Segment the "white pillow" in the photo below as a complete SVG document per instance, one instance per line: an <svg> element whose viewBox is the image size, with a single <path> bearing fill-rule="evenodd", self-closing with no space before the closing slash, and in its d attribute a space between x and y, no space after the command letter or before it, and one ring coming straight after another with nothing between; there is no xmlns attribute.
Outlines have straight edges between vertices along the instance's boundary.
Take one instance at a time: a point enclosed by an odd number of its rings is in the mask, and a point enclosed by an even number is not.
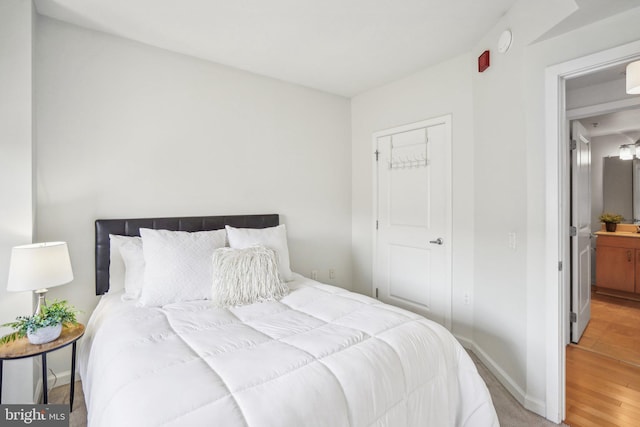
<svg viewBox="0 0 640 427"><path fill-rule="evenodd" d="M214 251L212 259L213 268L212 295L213 305L220 307L239 306L283 298L289 291L288 287L280 280L276 255L272 249L261 246L255 246L243 249L221 248Z"/></svg>
<svg viewBox="0 0 640 427"><path fill-rule="evenodd" d="M120 246L126 242L137 239L140 240L140 237L130 236L126 236L109 234L110 244L109 282L109 292L112 293L119 291L125 288L125 266L120 250Z"/></svg>
<svg viewBox="0 0 640 427"><path fill-rule="evenodd" d="M119 248L125 267L125 274L124 283L125 293L122 298L124 300L134 300L139 299L144 282L145 263L143 251L142 241L140 237L135 237L122 243Z"/></svg>
<svg viewBox="0 0 640 427"><path fill-rule="evenodd" d="M228 240L230 248L243 249L252 246L260 245L274 250L277 256L280 275L282 280L287 281L293 280L292 273L290 265L285 224L274 227L260 229L236 228L230 226L226 226Z"/></svg>
<svg viewBox="0 0 640 427"><path fill-rule="evenodd" d="M225 246L225 230L190 232L162 230L156 230L141 228L141 232L145 264L144 283L139 304L145 306L160 306L171 303L183 301L209 299L211 294L212 265L211 260L214 250Z"/></svg>

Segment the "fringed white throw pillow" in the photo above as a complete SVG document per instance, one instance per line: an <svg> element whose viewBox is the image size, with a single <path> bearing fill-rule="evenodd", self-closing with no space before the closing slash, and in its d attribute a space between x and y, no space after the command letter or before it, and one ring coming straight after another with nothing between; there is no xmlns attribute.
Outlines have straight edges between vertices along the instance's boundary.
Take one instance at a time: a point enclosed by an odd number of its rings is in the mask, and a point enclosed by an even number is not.
<svg viewBox="0 0 640 427"><path fill-rule="evenodd" d="M212 259L213 267L212 299L214 305L220 307L247 305L253 303L279 299L288 294L289 290L285 283L280 278L278 270L277 256L273 250L263 246L253 246L244 249L220 248L215 250Z"/></svg>
<svg viewBox="0 0 640 427"><path fill-rule="evenodd" d="M286 228L284 224L280 225L261 229L243 228L236 228L226 225L228 243L231 248L241 249L253 246L264 246L275 251L281 280L287 282L293 280L292 272L290 266L289 254Z"/></svg>

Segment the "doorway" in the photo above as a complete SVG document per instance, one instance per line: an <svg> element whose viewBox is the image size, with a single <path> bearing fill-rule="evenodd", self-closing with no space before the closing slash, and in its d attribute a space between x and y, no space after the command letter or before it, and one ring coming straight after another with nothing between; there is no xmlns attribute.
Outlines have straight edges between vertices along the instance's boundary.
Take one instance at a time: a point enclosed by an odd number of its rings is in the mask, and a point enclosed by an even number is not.
<svg viewBox="0 0 640 427"><path fill-rule="evenodd" d="M546 212L545 216L546 264L545 280L547 316L548 321L545 327L547 337L546 366L546 416L550 421L561 422L565 415L565 348L569 326L569 299L570 269L563 266L570 264L569 225L569 175L566 142L568 138L568 118L566 106L566 82L571 79L608 69L640 58L640 42L633 42L625 45L549 67L546 71L545 95L546 99L546 163L547 176L546 189ZM634 99L630 101L608 102L607 106L612 111L638 102Z"/></svg>
<svg viewBox="0 0 640 427"><path fill-rule="evenodd" d="M601 213L614 213L623 217L622 223L632 224L638 220L636 203L640 209L640 195L634 195L633 189L640 190L634 182L638 177L634 170L640 162L640 158L635 155L635 143L640 140L640 109L634 108L570 120L572 158L569 167L571 171L571 289L570 310L571 314L570 331L570 342L577 344L589 320L591 287L596 284L596 249L597 235L602 229L600 218ZM626 160L619 157L620 147L631 147L633 152L632 157ZM573 88L578 83L567 81L567 95L570 99ZM566 116L571 117L576 116L570 109ZM624 80L617 79L618 85L624 85ZM594 105L590 110L598 110L598 105ZM633 276L630 276L631 284L633 293Z"/></svg>
<svg viewBox="0 0 640 427"><path fill-rule="evenodd" d="M608 276L608 267L596 275L597 259L601 264L607 260L601 256L597 258L596 246L602 227L599 217L604 212L618 214L623 217L622 223L631 225L638 222L636 204L640 206L640 197L634 194L634 189L639 190L635 184L634 169L640 160L635 154L635 144L640 138L640 109L634 108L572 120L571 124L572 132L579 125L589 136L589 151L588 186L592 191L576 192L576 188L572 184L572 212L576 206L586 211L590 219L591 227L586 233L591 249L586 264L592 266L589 272L590 281L584 289L591 296L592 287L599 286L598 292L592 294L598 297L593 309L598 312L596 318L597 325L591 328L586 341L594 340L595 330L604 330L602 313L609 311L618 315L622 323L626 323L623 317L625 310L617 310L612 306L625 300L603 297L607 294L611 295L617 293L616 289L609 289L607 282L615 279ZM580 338L583 333L575 330L575 323L572 323L571 342L583 345ZM620 158L620 147L633 147L632 158ZM572 252L572 273L575 273L576 261L581 264L582 259L576 259ZM580 278L572 274L572 288L576 286ZM573 84L570 80L567 86L568 98L570 96ZM624 296L640 300L640 294ZM575 312L575 303L571 300L571 312ZM605 278L598 284L598 277ZM572 112L568 110L568 116L573 116ZM621 283L615 287L623 288ZM572 181L576 178L572 173Z"/></svg>
<svg viewBox="0 0 640 427"><path fill-rule="evenodd" d="M634 146L640 139L640 108L633 108L572 120L572 124L579 123L590 135L590 184L592 191L584 202L589 207L592 226L590 231L592 244L590 264L595 267L591 272L592 282L589 286L589 292L592 297L591 311L593 316L584 334L575 335L571 330L571 342L581 348L613 358L618 361L640 365L640 337L640 325L636 325L640 309L640 294L634 294L633 279L630 295L623 294L616 289L609 287L608 281L612 281L618 273L609 274L611 264L607 264L607 257L602 254L598 257L596 246L601 226L599 215L605 212L618 214L623 217L623 223L631 224L638 223L640 219L636 205L640 206L640 198L634 191L640 190L635 183L638 174L635 169L640 160ZM631 148L631 158L620 157L620 147ZM569 81L567 87L568 98L571 94L576 82ZM572 188L572 201L577 197L587 197L586 193L576 195ZM614 286L621 289L624 283L617 281ZM603 271L596 271L598 264L597 259ZM568 117L574 116L573 112L567 111ZM576 276L571 279L575 286ZM591 109L598 110L597 104ZM619 84L625 84L623 79ZM602 252L608 248L601 248Z"/></svg>

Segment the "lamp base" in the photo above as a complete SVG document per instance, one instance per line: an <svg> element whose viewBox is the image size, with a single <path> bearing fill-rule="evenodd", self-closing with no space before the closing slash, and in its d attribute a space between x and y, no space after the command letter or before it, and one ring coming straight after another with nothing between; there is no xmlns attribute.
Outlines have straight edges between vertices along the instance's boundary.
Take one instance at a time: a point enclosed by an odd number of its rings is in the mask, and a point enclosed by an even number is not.
<svg viewBox="0 0 640 427"><path fill-rule="evenodd" d="M36 307L33 315L37 315L41 314L42 309L46 306L46 301L45 296L48 291L48 289L39 289L34 292L38 295L38 299Z"/></svg>

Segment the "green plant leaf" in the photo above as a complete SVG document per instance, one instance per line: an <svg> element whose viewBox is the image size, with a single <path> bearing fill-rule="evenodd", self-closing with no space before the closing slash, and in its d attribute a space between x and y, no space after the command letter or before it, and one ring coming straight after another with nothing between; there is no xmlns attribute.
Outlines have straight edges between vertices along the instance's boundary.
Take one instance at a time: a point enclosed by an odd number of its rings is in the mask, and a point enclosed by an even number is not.
<svg viewBox="0 0 640 427"><path fill-rule="evenodd" d="M622 215L618 214L605 212L599 216L599 220L602 222L607 223L619 223L624 219Z"/></svg>
<svg viewBox="0 0 640 427"><path fill-rule="evenodd" d="M55 300L54 302L42 307L40 313L30 316L20 316L16 318L16 321L4 324L1 326L11 327L15 332L0 338L0 343L10 342L18 338L26 336L28 333L32 333L43 327L52 326L56 325L60 323L65 324L77 324L76 315L79 312L73 307L68 305L67 301L61 301Z"/></svg>
<svg viewBox="0 0 640 427"><path fill-rule="evenodd" d="M14 332L6 335L0 338L0 344L5 344L16 340L20 338L22 338L21 337L18 331Z"/></svg>

